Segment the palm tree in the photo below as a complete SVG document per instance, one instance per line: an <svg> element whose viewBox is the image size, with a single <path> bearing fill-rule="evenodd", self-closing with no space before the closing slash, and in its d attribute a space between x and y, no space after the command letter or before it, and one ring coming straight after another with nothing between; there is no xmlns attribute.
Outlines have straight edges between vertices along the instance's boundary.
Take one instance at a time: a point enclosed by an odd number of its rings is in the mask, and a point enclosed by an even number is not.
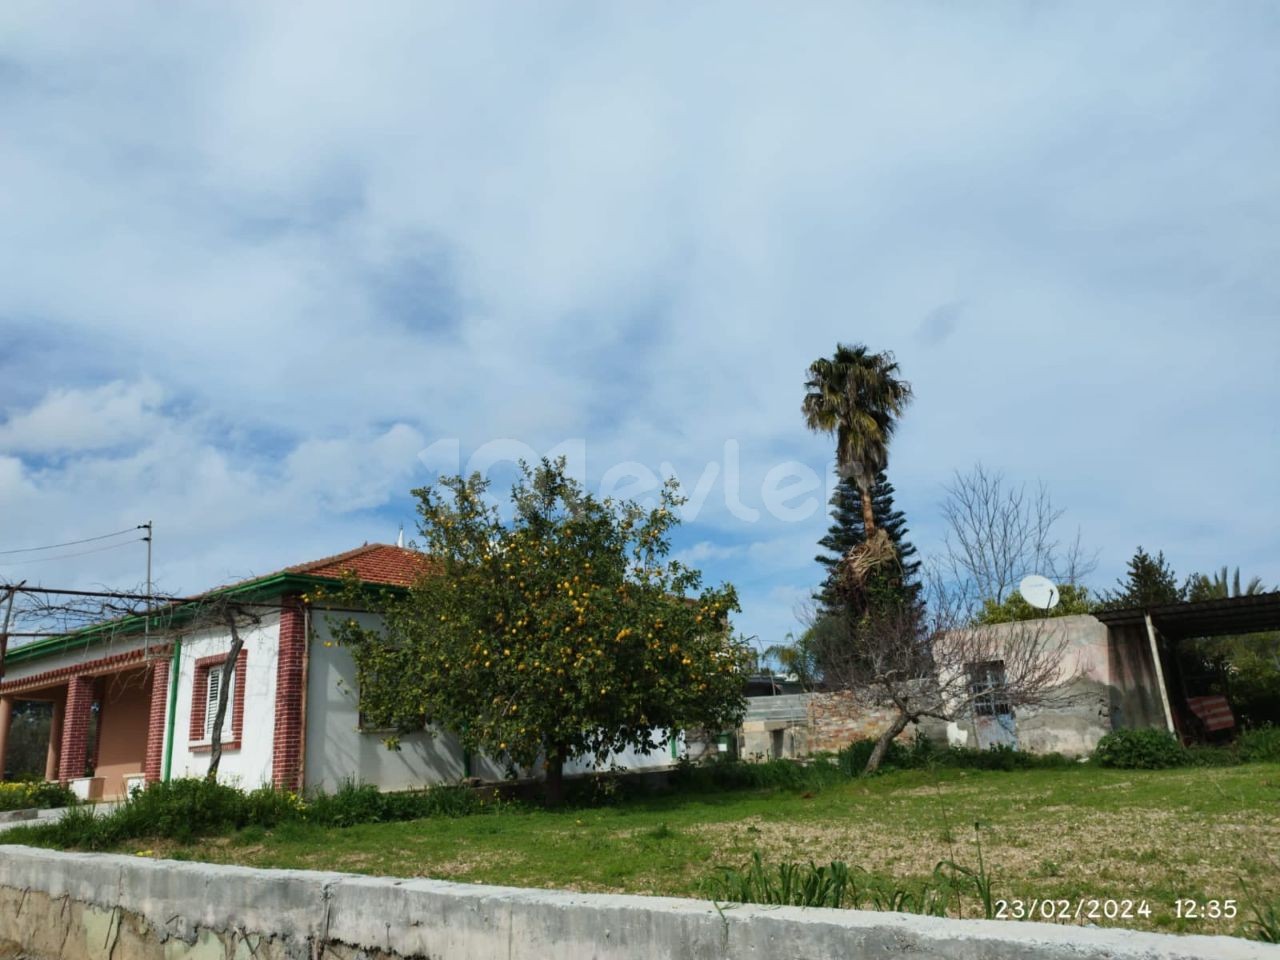
<svg viewBox="0 0 1280 960"><path fill-rule="evenodd" d="M1224 565L1219 572L1210 577L1204 574L1196 574L1191 577L1186 587L1187 599L1194 600L1223 599L1233 597L1262 594L1268 592L1260 578L1254 577L1242 586L1240 568L1235 568L1234 575L1229 577L1229 568Z"/></svg>
<svg viewBox="0 0 1280 960"><path fill-rule="evenodd" d="M852 477L860 490L865 535L869 541L876 526L872 510L871 490L876 477L887 465L889 444L899 418L912 398L911 384L898 378L899 368L891 352L872 354L864 344L837 344L835 355L814 361L809 368L802 410L809 430L835 435L837 468L842 477Z"/></svg>

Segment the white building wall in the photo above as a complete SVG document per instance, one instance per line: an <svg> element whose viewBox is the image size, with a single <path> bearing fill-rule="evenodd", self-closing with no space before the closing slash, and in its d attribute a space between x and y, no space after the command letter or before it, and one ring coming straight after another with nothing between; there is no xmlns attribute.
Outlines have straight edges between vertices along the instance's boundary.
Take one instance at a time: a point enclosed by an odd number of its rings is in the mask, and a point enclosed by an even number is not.
<svg viewBox="0 0 1280 960"><path fill-rule="evenodd" d="M408 789L432 784L456 782L464 776L464 754L455 735L438 729L400 736L400 750L387 749L380 733L360 731L355 665L350 653L333 642L327 616L318 609L312 615L307 687L307 707L304 776L306 788L332 791L348 780L375 784L383 790ZM612 756L598 767L606 771L612 764L631 770L664 768L674 763L670 745L647 756L631 749ZM505 764L478 754L472 758L471 775L490 781L506 778ZM566 763L565 774L582 774L598 768L589 757ZM378 618L373 615L356 615L356 619L365 627L377 626ZM518 771L521 776L533 775L533 771ZM684 746L681 737L676 750Z"/></svg>
<svg viewBox="0 0 1280 960"><path fill-rule="evenodd" d="M374 784L385 790L398 790L459 781L464 774L464 752L456 737L445 731L432 730L400 736L400 750L386 748L381 733L360 731L355 663L348 651L334 643L327 615L321 610L313 610L307 682L307 705L304 777L306 788L333 791L346 780ZM473 758L472 776L495 780L504 778L505 768L483 757ZM355 616L363 626L376 626L380 618L363 613Z"/></svg>
<svg viewBox="0 0 1280 960"><path fill-rule="evenodd" d="M237 749L224 749L217 779L249 790L272 782L273 739L280 614L273 611L262 616L262 623L238 628L247 654L241 746ZM208 771L210 753L191 750L190 729L196 664L200 659L229 652L231 644L230 632L225 628L212 628L184 636L182 642L173 730L171 778L202 777Z"/></svg>

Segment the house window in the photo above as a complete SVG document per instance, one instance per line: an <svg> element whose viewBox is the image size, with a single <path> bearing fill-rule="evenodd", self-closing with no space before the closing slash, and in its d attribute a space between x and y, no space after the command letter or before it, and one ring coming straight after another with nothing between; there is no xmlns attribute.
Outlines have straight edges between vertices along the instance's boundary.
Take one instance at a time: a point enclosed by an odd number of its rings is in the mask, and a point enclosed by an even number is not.
<svg viewBox="0 0 1280 960"><path fill-rule="evenodd" d="M425 713L419 714L415 717L398 717L387 723L375 723L366 712L361 694L358 689L356 693L357 707L357 729L360 733L381 735L414 733L427 728L429 722ZM375 677L371 682L377 682Z"/></svg>
<svg viewBox="0 0 1280 960"><path fill-rule="evenodd" d="M219 698L223 681L223 669L228 655L224 653L196 660L194 668L189 735L191 750L202 753L210 749ZM227 705L221 736L223 750L234 750L240 747L243 728L247 651L242 650L237 658L236 665L229 679L227 689Z"/></svg>
<svg viewBox="0 0 1280 960"><path fill-rule="evenodd" d="M216 669L210 669L207 676L204 733L202 740L212 740L223 676L223 666L219 665ZM229 689L222 731L222 739L227 739L231 733L235 687L235 674L233 671L228 682Z"/></svg>
<svg viewBox="0 0 1280 960"><path fill-rule="evenodd" d="M1004 662L1000 660L971 663L967 666L970 698L977 716L1002 716L1011 715L1013 711L1007 697L1007 682Z"/></svg>

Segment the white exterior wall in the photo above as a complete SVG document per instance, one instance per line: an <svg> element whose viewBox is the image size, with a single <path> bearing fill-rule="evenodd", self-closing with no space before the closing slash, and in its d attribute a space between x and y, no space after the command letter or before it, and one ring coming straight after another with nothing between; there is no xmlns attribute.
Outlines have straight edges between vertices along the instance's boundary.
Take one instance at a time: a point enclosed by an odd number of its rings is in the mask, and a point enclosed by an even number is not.
<svg viewBox="0 0 1280 960"><path fill-rule="evenodd" d="M242 737L240 749L223 750L218 777L220 782L234 783L246 790L272 783L273 738L280 614L274 612L263 615L261 624L239 628L247 656ZM191 751L190 729L196 664L199 659L229 652L231 644L230 632L225 628L214 628L183 636L173 729L171 778L203 777L208 769L210 753Z"/></svg>
<svg viewBox="0 0 1280 960"><path fill-rule="evenodd" d="M305 788L332 791L348 780L374 784L384 790L408 789L432 784L456 782L464 776L464 752L452 733L434 730L400 736L400 750L387 749L380 734L360 731L355 664L350 653L332 642L332 633L324 610L312 610L306 701L307 705L304 771ZM482 757L473 758L472 775L487 779L503 779L505 768ZM376 627L380 618L373 614L354 615L363 626Z"/></svg>
<svg viewBox="0 0 1280 960"><path fill-rule="evenodd" d="M346 779L375 784L383 790L408 789L433 784L455 782L464 776L463 750L455 735L438 729L400 736L400 750L388 750L378 733L359 731L356 668L350 652L332 643L332 634L324 611L313 610L307 683L307 705L304 779L306 788L333 791ZM630 770L663 768L674 764L670 745L647 755L629 749L612 757L599 767L607 770L612 763ZM505 765L480 754L472 757L471 775L488 780L502 780L506 774ZM589 772L597 767L589 757L568 762L564 773L571 775ZM365 627L377 626L378 616L363 614L355 617ZM683 749L683 737L679 738L677 749Z"/></svg>

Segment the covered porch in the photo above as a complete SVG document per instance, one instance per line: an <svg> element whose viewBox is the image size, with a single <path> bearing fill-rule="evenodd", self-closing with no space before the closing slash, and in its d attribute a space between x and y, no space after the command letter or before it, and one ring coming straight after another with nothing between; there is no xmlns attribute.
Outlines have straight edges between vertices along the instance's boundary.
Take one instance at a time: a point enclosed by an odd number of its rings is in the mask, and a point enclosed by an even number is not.
<svg viewBox="0 0 1280 960"><path fill-rule="evenodd" d="M8 774L29 775L40 771L13 769L8 759L15 714L47 710L48 719L43 768L43 778L68 784L85 800L108 800L126 797L130 785L161 779L169 679L168 652L158 653L153 647L148 656L141 650L0 682L0 780ZM32 765L32 750L26 750L26 766Z"/></svg>
<svg viewBox="0 0 1280 960"><path fill-rule="evenodd" d="M1138 608L1102 611L1094 615L1107 626L1113 638L1129 634L1145 639L1155 674L1154 687L1160 703L1166 728L1185 742L1220 740L1234 735L1238 725L1229 676L1205 674L1186 655L1188 646L1198 640L1233 636L1246 642L1257 641L1265 634L1280 631L1280 591Z"/></svg>

